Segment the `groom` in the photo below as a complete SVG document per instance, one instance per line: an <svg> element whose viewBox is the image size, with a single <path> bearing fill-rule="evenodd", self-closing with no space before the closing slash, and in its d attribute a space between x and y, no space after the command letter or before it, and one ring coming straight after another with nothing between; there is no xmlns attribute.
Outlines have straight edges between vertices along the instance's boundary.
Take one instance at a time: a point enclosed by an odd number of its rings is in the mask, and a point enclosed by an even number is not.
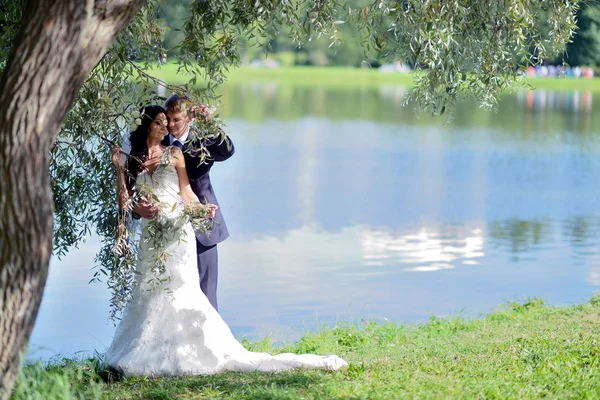
<svg viewBox="0 0 600 400"><path fill-rule="evenodd" d="M197 258L200 286L202 291L218 312L217 297L218 262L217 244L225 240L229 235L220 207L216 212L213 226L208 235L196 233ZM225 161L234 154L234 145L227 135L223 142L213 142L205 143L210 156L202 162L188 151L184 151L185 164L191 187L202 203L218 204L211 182L209 172L215 161ZM165 146L175 146L185 149L185 145L189 135L190 124L193 120L195 112L192 108L190 97L173 95L165 101L165 107L167 114L169 134L164 138L161 144ZM154 211L143 204L139 206L145 210L134 210L143 217L152 219ZM199 111L210 118L206 106L202 105Z"/></svg>

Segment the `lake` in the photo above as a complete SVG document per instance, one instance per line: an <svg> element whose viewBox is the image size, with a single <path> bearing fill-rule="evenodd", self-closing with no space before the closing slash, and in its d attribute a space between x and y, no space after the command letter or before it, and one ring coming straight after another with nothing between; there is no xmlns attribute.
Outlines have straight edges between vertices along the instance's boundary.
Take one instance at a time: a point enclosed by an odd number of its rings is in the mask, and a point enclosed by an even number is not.
<svg viewBox="0 0 600 400"><path fill-rule="evenodd" d="M237 150L231 160L215 164L210 174L232 237L219 245L219 303L221 314L238 338L257 339L269 334L276 341L297 339L305 331L342 322L358 322L375 319L408 322L426 321L431 315L476 317L508 302L539 296L551 304L565 305L587 301L600 287L600 118L593 108L600 99L588 92L519 92L503 98L496 113L480 110L474 102L460 103L450 122L417 113L401 104L407 89L395 86L363 89L328 89L261 83L225 87L221 111ZM29 359L103 352L109 344L115 327L107 320L109 293L103 284L88 284L99 242L93 237L62 260L52 258L46 290L31 341Z"/></svg>

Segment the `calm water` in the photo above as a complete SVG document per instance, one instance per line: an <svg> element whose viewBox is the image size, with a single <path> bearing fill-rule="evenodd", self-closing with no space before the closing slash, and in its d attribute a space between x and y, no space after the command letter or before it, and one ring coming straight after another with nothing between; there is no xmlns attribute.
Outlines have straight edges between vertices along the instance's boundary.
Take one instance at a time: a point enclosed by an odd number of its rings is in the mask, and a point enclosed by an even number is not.
<svg viewBox="0 0 600 400"><path fill-rule="evenodd" d="M480 315L509 300L540 296L552 304L569 304L586 301L600 286L600 133L600 118L593 111L600 100L587 93L521 93L506 97L495 114L478 109L476 104L462 103L455 112L455 119L447 124L402 107L403 87L358 90L282 87L270 84L250 84L226 89L221 111L236 145L235 157L212 168L213 182L232 236L220 246L220 311L236 336L254 338L271 333L275 340L294 340L305 330L342 320L358 321L376 318L400 321L422 321L433 315ZM107 320L109 294L102 284L88 284L98 243L94 238L62 260L52 259L49 280L31 342L30 358L106 350L115 327Z"/></svg>

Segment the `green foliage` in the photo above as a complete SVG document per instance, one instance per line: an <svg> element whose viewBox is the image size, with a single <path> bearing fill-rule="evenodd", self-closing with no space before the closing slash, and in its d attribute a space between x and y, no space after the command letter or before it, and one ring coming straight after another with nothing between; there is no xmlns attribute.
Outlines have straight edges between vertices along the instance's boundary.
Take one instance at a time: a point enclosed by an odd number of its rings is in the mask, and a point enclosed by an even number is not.
<svg viewBox="0 0 600 400"><path fill-rule="evenodd" d="M582 6L577 16L578 22L577 21L578 31L572 42L567 45L566 52L566 62L573 65L600 66L600 5L594 4L598 2L591 2Z"/></svg>
<svg viewBox="0 0 600 400"><path fill-rule="evenodd" d="M544 1L471 2L462 0L448 1L432 1L406 0L398 7L388 6L384 1L378 1L371 7L365 7L362 11L364 18L363 30L368 34L370 44L389 57L396 58L398 54L406 55L409 64L427 73L415 75L416 88L411 92L410 99L435 114L444 114L448 106L454 105L457 100L467 97L477 98L483 107L489 108L495 105L501 92L518 81L518 72L525 69L528 65L540 63L560 50L560 46L568 41L576 28L575 15L579 7L577 3ZM540 17L547 10L552 10L547 20L550 30L545 38L540 31ZM389 31L383 33L376 28L382 24L382 15L391 21Z"/></svg>
<svg viewBox="0 0 600 400"><path fill-rule="evenodd" d="M13 43L17 33L22 15L22 11L24 6L24 0L0 0L0 75L5 67L12 49Z"/></svg>
<svg viewBox="0 0 600 400"><path fill-rule="evenodd" d="M298 43L290 36L290 29L284 26L280 34L265 42L262 48L248 45L248 38L243 35L237 38L241 57L247 62L267 57L281 61L283 65L351 66L358 67L367 63L372 66L377 66L386 60L384 54L373 50L367 51L361 44L357 25L354 19L350 18L339 23L336 34L339 41L334 47L329 46L331 37L323 35ZM577 14L577 33L567 47L565 61L572 65L587 65L600 66L598 46L599 41L598 24L600 13L599 3L595 0L585 2ZM179 0L171 3L162 10L162 19L169 28L163 42L171 57L178 55L177 45L183 39L182 26L187 16L192 0ZM536 23L541 37L548 37L552 27L548 17L553 13L549 7L541 7ZM348 0L347 5L355 10L370 6L373 2L361 0ZM554 64L564 61L561 53L554 56L549 55L546 60ZM402 6L406 8L408 3L394 2ZM529 51L535 51L534 47Z"/></svg>
<svg viewBox="0 0 600 400"><path fill-rule="evenodd" d="M181 30L187 18L189 9L192 2L192 0L170 0L168 6L169 7L163 7L161 11L160 19L167 28L165 32L163 43L164 47L167 51L167 56L170 58L177 54L176 47L183 39L183 33Z"/></svg>

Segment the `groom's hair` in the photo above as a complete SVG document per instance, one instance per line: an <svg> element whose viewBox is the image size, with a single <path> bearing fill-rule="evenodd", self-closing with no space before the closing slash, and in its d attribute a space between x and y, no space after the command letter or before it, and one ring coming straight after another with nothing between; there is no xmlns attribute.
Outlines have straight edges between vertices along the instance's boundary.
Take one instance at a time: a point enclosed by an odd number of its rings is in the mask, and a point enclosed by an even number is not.
<svg viewBox="0 0 600 400"><path fill-rule="evenodd" d="M165 108L167 112L171 111L172 112L180 112L185 111L187 115L187 113L190 106L192 102L190 97L186 95L180 96L176 94L172 94L165 102Z"/></svg>

